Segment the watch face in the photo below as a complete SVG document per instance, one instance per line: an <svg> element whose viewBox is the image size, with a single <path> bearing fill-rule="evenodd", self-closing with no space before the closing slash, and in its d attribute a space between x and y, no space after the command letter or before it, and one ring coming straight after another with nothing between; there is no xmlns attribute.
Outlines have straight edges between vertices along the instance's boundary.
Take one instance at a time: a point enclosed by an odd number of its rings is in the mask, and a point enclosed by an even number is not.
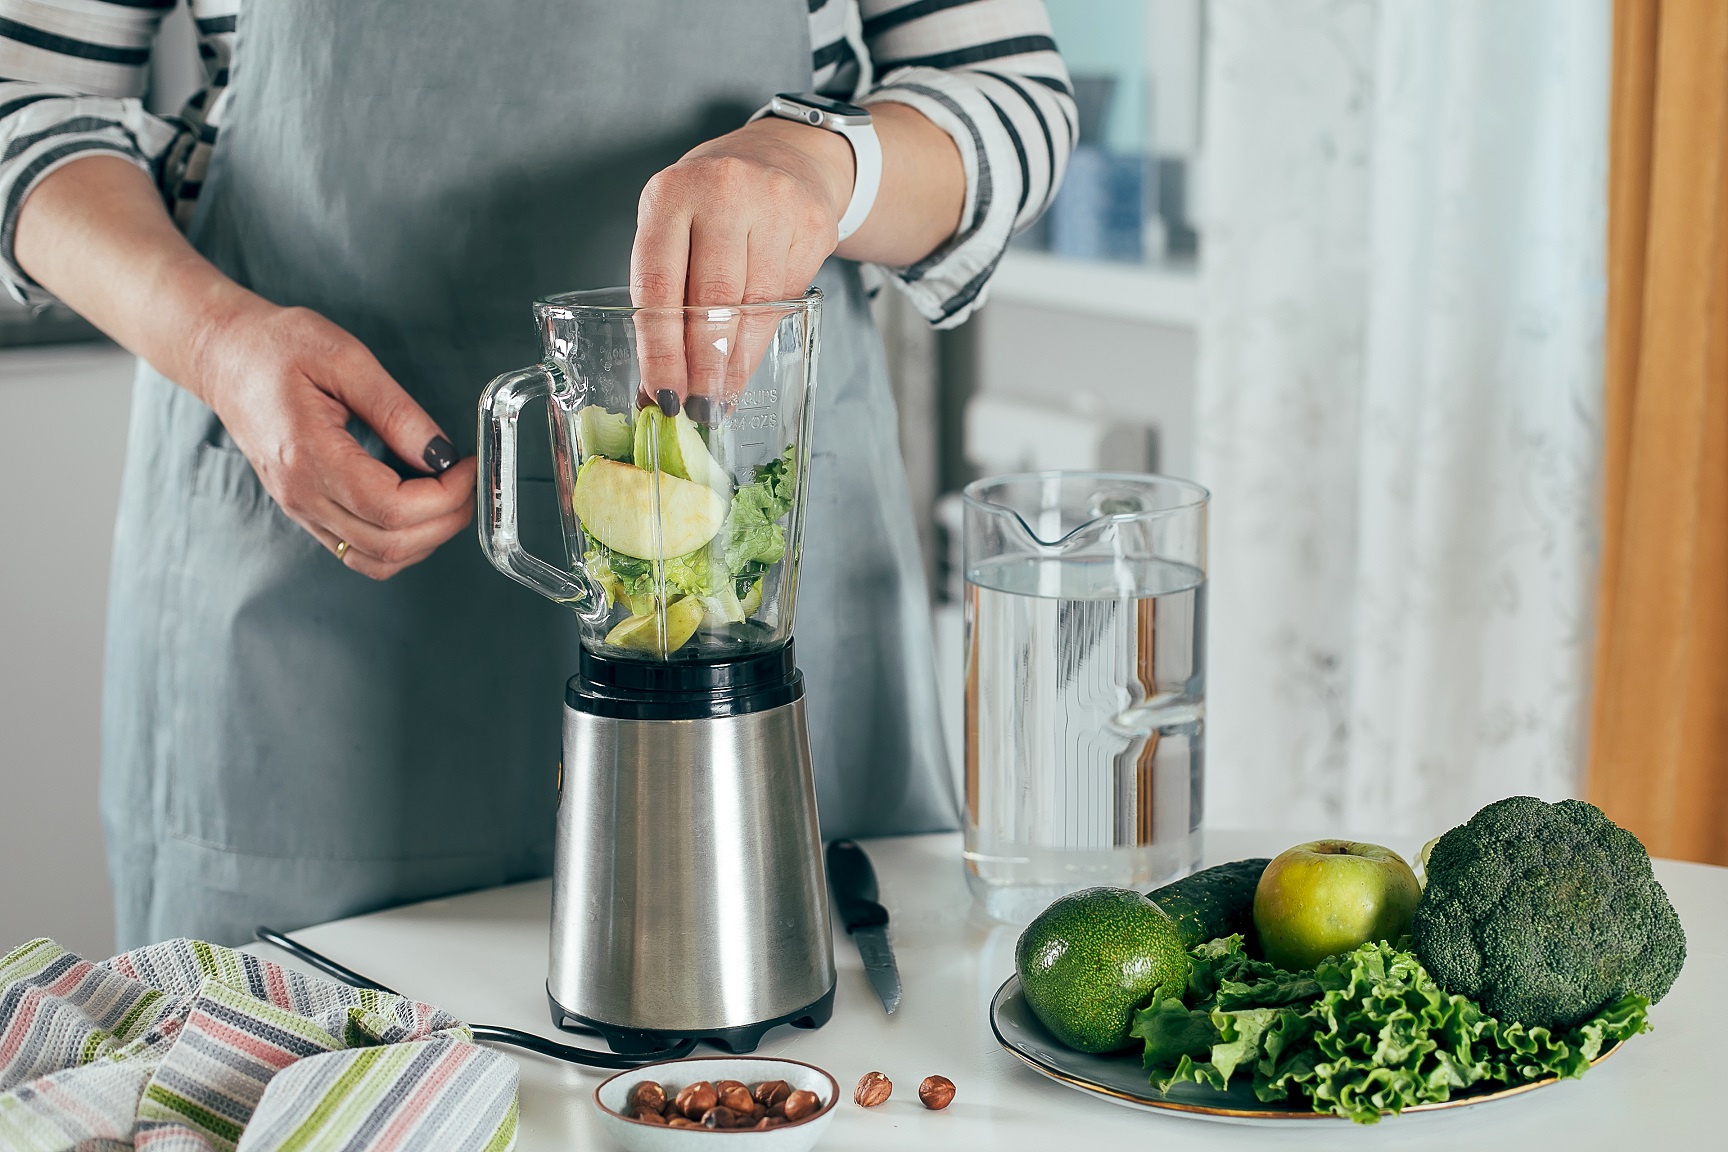
<svg viewBox="0 0 1728 1152"><path fill-rule="evenodd" d="M846 102L814 94L799 94L781 93L776 96L773 105L774 114L783 118L802 120L815 126L837 123L844 125L871 123L871 116L868 109Z"/></svg>

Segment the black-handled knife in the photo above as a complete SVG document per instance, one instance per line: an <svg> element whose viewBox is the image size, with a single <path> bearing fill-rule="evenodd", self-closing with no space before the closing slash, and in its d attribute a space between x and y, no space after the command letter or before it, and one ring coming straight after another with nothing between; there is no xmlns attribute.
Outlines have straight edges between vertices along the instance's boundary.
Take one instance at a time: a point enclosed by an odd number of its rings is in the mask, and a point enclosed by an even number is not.
<svg viewBox="0 0 1728 1152"><path fill-rule="evenodd" d="M828 845L826 856L828 875L836 897L836 909L840 919L858 946L866 972L887 1013L893 1014L901 1001L901 983L887 935L888 912L878 901L878 884L871 862L862 848L852 840L835 840Z"/></svg>

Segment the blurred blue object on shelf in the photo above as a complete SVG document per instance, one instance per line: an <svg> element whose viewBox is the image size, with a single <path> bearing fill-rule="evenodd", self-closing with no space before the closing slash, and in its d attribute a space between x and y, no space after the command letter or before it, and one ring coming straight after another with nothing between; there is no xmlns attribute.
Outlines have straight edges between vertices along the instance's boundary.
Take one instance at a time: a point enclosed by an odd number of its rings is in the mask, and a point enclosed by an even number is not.
<svg viewBox="0 0 1728 1152"><path fill-rule="evenodd" d="M1140 260L1145 254L1144 233L1147 216L1156 216L1156 187L1156 167L1143 155L1115 155L1093 144L1080 144L1071 157L1064 183L1049 211L1048 248L1055 254L1076 259L1105 260Z"/></svg>

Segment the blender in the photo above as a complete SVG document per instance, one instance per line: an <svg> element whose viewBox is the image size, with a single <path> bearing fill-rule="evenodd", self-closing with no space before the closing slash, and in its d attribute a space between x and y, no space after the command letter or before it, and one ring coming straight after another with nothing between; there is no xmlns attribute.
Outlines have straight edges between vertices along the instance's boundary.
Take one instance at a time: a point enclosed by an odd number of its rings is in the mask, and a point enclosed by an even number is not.
<svg viewBox="0 0 1728 1152"><path fill-rule="evenodd" d="M633 308L623 288L561 294L533 304L545 359L491 381L479 402L480 538L487 558L506 575L571 608L580 622L580 663L565 688L547 990L555 1025L598 1033L618 1052L651 1052L697 1038L745 1053L777 1024L816 1028L831 1016L835 975L803 695L792 637L818 346L821 291L790 301L719 308ZM546 400L565 555L557 564L525 550L518 528L518 422L525 404ZM693 398L672 416L651 401L669 374L679 374Z"/></svg>

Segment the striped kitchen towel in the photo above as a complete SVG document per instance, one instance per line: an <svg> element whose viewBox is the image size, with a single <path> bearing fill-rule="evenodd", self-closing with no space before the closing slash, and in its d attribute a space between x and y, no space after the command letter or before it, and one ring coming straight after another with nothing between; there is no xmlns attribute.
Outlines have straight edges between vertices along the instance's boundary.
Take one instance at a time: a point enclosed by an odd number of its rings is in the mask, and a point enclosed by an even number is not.
<svg viewBox="0 0 1728 1152"><path fill-rule="evenodd" d="M475 1045L467 1026L441 1010L405 998L307 977L245 953L185 939L156 944L92 964L41 938L0 957L0 1150L30 1152L135 1148L161 1152L316 1152L339 1149L504 1151L515 1144L518 1072L513 1060Z"/></svg>

